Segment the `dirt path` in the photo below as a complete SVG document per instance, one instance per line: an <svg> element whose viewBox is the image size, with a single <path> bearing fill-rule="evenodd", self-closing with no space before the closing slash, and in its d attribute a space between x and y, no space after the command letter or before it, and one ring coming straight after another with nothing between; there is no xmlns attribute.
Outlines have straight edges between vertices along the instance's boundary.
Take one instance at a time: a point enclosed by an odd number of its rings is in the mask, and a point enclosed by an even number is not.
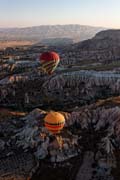
<svg viewBox="0 0 120 180"><path fill-rule="evenodd" d="M81 167L80 168L76 177L76 180L88 180L92 179L91 176L92 178L92 173L93 169L92 166L91 166L94 161L93 156L94 156L93 152L87 151L84 156L83 162Z"/></svg>

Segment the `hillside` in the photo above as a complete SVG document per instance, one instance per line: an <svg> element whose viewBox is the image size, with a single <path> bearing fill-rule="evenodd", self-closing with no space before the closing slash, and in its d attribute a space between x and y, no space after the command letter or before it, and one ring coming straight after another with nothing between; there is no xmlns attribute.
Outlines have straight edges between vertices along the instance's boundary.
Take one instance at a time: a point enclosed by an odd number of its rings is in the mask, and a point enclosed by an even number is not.
<svg viewBox="0 0 120 180"><path fill-rule="evenodd" d="M75 65L75 66L79 65L83 65L89 64L89 68L88 69L100 70L104 70L104 69L108 70L113 68L114 67L119 67L120 59L120 30L105 30L96 34L93 38L80 42L74 44L65 49L63 49L63 53L62 58L63 59L62 64L65 65ZM84 69L87 69L84 65L83 70ZM99 67L101 68L98 68L98 62L100 66ZM92 66L90 65L93 64Z"/></svg>

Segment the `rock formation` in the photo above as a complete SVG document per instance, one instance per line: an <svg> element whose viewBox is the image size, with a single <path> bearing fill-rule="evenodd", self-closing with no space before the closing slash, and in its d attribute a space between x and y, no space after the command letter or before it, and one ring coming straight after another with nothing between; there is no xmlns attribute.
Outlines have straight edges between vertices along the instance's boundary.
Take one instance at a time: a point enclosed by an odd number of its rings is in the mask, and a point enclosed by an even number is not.
<svg viewBox="0 0 120 180"><path fill-rule="evenodd" d="M120 87L120 82L119 80L120 76L118 73L112 72L108 72L86 71L78 71L70 72L66 70L66 71L62 72L62 71L52 75L53 76L47 76L37 73L32 72L13 75L5 78L0 81L0 103L4 105L6 104L10 105L10 104L18 107L23 106L23 107L28 105L35 106L40 105L41 107L45 105L47 106L51 105L51 108L57 104L58 108L60 106L65 108L65 106L69 106L73 107L79 105L86 104L91 102L95 102L97 99L102 98L119 95Z"/></svg>
<svg viewBox="0 0 120 180"><path fill-rule="evenodd" d="M78 173L76 179L84 177L87 171L87 167L91 172L87 175L91 178L95 179L104 177L108 180L110 179L114 179L114 172L119 173L119 166L117 166L119 160L116 155L119 150L120 146L120 133L119 129L120 119L120 109L119 104L116 100L120 97L111 99L87 106L75 109L68 113L66 112L61 112L65 116L66 122L64 130L58 135L56 137L52 135L44 128L44 124L43 119L47 112L39 109L36 109L20 118L15 116L6 121L2 121L0 124L0 130L1 134L0 139L0 159L3 161L0 161L0 170L1 180L4 178L8 179L13 178L24 179L27 177L31 177L35 172L37 168L43 170L42 163L45 160L44 168L48 166L49 168L49 162L51 162L51 168L53 168L53 165L60 168L69 162L69 169L70 165L74 173L76 167L74 163L72 164L71 158L82 157L78 164L79 166L77 169ZM86 158L88 152L92 153L90 165L87 162L88 158ZM81 167L80 165L83 157L84 157L84 160ZM88 166L92 166L92 170L90 170ZM54 170L58 173L57 169ZM93 164L97 164L94 167ZM84 169L82 172L82 168ZM78 172L79 167L80 169Z"/></svg>
<svg viewBox="0 0 120 180"><path fill-rule="evenodd" d="M119 37L120 31L118 30L105 30L107 31L102 31L96 34L96 36L91 39L78 43L74 44L70 47L66 49L63 51L62 58L62 65L76 65L74 66L81 64L82 62L85 63L85 62L89 64L89 62L93 61L93 63L99 63L97 62L104 63L109 63L113 61L119 61L120 57L120 41Z"/></svg>

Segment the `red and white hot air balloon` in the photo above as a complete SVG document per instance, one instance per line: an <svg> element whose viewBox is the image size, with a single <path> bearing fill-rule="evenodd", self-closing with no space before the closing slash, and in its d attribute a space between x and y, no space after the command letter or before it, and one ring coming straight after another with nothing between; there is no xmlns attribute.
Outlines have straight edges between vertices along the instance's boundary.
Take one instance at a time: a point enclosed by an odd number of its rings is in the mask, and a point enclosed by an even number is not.
<svg viewBox="0 0 120 180"><path fill-rule="evenodd" d="M41 64L44 71L48 74L52 74L56 68L59 63L60 59L59 55L55 52L45 52L41 54L40 59Z"/></svg>

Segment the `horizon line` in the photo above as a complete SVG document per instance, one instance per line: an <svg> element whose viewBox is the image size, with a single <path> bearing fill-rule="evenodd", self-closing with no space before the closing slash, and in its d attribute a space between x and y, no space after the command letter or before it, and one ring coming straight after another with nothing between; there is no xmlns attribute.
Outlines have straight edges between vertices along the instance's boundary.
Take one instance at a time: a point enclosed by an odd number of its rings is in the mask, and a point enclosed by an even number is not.
<svg viewBox="0 0 120 180"><path fill-rule="evenodd" d="M68 26L66 25L72 25L85 26L98 28L102 28L105 29L103 28L108 29L120 29L120 28L115 27L117 28L113 27L107 27L95 25L91 25L81 24L75 24L77 23L73 24L69 23L71 24L42 24L38 25L24 26L0 26L1 29L9 29L7 28L11 29L16 28L18 29L25 28L37 27L42 26L66 26L64 25Z"/></svg>

